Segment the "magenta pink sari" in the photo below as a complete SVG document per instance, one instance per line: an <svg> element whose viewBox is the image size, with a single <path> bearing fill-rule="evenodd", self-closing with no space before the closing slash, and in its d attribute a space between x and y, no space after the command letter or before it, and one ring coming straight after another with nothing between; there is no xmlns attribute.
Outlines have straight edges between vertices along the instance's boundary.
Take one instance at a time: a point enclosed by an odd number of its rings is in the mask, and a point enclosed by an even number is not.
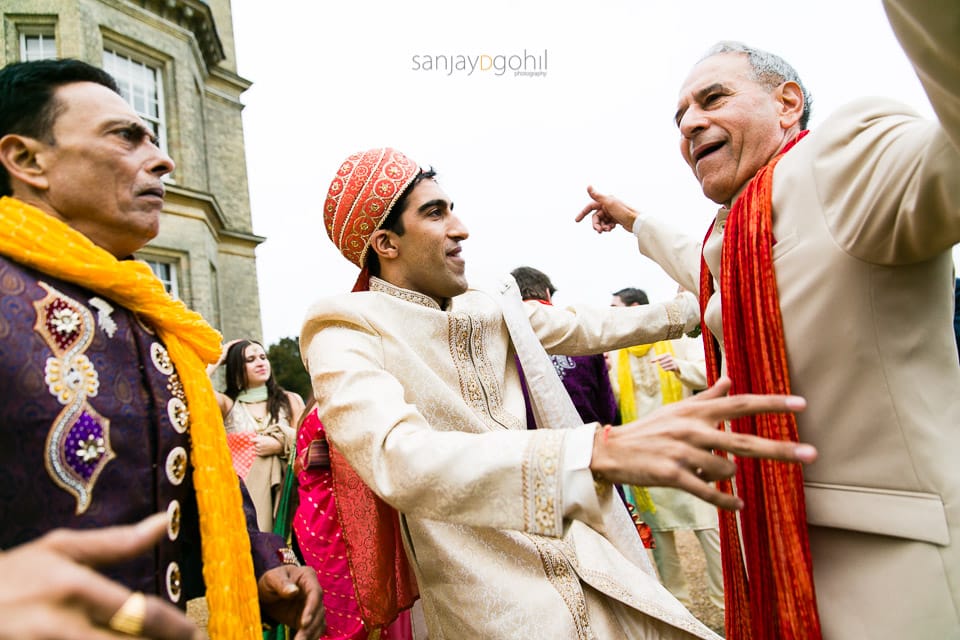
<svg viewBox="0 0 960 640"><path fill-rule="evenodd" d="M293 521L293 529L300 549L307 564L316 570L318 579L324 592L323 599L326 612L327 631L323 638L327 640L365 640L368 634L363 626L347 559L333 493L330 468L300 469L297 474L299 502ZM304 418L297 435L297 453L298 459L313 440L325 438L325 430L314 409ZM382 640L412 640L412 635L409 611L404 611L381 635Z"/></svg>

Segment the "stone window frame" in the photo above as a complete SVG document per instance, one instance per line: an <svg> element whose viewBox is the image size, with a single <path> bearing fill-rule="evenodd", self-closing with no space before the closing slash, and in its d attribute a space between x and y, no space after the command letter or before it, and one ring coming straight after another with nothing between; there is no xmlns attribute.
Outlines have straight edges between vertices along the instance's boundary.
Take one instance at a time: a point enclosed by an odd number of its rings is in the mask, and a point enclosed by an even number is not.
<svg viewBox="0 0 960 640"><path fill-rule="evenodd" d="M59 57L59 50L60 40L58 36L58 18L57 14L43 15L27 15L7 14L5 18L5 30L10 43L8 54L14 59L21 61L28 61L25 45L27 38L37 36L50 39L53 43L53 58ZM31 60L39 58L28 58Z"/></svg>

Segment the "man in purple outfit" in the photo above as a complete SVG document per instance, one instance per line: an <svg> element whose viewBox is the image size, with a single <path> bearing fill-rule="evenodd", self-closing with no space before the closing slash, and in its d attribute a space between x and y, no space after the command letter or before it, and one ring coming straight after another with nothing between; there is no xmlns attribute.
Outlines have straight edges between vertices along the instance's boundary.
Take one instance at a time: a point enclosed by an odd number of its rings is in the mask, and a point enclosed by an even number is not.
<svg viewBox="0 0 960 640"><path fill-rule="evenodd" d="M166 640L202 637L181 609L189 599L206 593L211 614L208 629L215 638L260 635L262 615L295 628L298 640L313 640L323 634L322 594L312 569L294 566L279 537L257 531L251 503L242 499L240 482L231 468L204 362L219 350L220 336L195 313L168 296L147 266L128 258L157 234L164 200L164 176L174 170L173 160L158 147L151 131L120 95L113 77L79 60L46 60L8 65L0 70L0 465L5 473L0 498L0 639L133 637Z"/></svg>
<svg viewBox="0 0 960 640"><path fill-rule="evenodd" d="M577 411L585 423L598 422L602 424L620 424L617 405L610 381L605 357L601 353L587 356L574 356L552 355L551 359L557 372ZM522 266L513 270L511 274L515 279L520 290L523 301L534 300L543 304L552 305L552 295L557 291L549 277L543 272L531 267ZM527 427L532 429L537 427L530 404L527 402ZM524 383L523 389L526 399L527 391Z"/></svg>

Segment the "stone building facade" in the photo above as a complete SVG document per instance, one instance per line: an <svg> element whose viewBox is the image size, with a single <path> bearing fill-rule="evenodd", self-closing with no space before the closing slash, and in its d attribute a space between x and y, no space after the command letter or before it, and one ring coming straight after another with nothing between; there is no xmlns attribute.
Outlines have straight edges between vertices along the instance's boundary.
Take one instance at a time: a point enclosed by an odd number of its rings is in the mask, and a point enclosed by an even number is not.
<svg viewBox="0 0 960 640"><path fill-rule="evenodd" d="M152 127L178 167L166 182L167 197L159 235L136 256L147 261L172 293L199 312L228 339L238 337L262 338L255 249L265 238L253 234L244 149L240 96L251 84L237 74L230 0L1 0L2 24L0 31L0 64L39 58L76 58L107 69L117 80L125 97Z"/></svg>

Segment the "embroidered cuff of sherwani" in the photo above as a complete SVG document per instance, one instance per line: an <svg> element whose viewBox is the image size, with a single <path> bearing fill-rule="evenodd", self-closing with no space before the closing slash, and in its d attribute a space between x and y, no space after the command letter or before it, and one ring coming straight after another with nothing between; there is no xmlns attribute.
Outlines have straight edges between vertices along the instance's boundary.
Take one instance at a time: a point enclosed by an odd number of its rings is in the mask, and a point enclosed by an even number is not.
<svg viewBox="0 0 960 640"><path fill-rule="evenodd" d="M693 330L700 323L700 312L696 297L692 293L685 291L663 305L669 325L667 331L667 336L663 339L676 339L681 337L686 333Z"/></svg>
<svg viewBox="0 0 960 640"><path fill-rule="evenodd" d="M524 526L526 532L547 536L558 537L562 535L563 523L561 476L565 442L564 437L567 430L542 429L531 432L523 463L523 480Z"/></svg>
<svg viewBox="0 0 960 640"><path fill-rule="evenodd" d="M562 490L563 506L563 514L565 518L579 520L599 531L603 531L603 516L593 476L590 467L594 439L597 423L591 423L581 427L565 430L566 440L564 445Z"/></svg>

